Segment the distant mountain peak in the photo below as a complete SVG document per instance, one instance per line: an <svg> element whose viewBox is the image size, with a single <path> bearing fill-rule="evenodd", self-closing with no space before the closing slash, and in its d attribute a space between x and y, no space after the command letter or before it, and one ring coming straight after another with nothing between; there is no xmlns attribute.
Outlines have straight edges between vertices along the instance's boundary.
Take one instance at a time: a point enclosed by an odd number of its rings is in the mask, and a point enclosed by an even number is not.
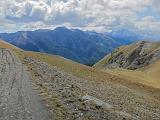
<svg viewBox="0 0 160 120"><path fill-rule="evenodd" d="M64 26L59 26L61 27L57 27L53 30L58 31L67 31L65 30L70 31L70 29L68 29L68 28Z"/></svg>
<svg viewBox="0 0 160 120"><path fill-rule="evenodd" d="M131 43L130 40L125 41L121 40L116 40L112 38L106 34L93 32L85 31L77 29L71 29L64 27L58 27L53 30L43 29L41 29L33 31L22 31L14 33L2 34L0 34L0 38L1 38L12 44L25 50L40 52L43 51L43 52L61 56L75 61L84 64L93 64L102 58L107 54L113 50L115 48L121 45L125 45Z"/></svg>

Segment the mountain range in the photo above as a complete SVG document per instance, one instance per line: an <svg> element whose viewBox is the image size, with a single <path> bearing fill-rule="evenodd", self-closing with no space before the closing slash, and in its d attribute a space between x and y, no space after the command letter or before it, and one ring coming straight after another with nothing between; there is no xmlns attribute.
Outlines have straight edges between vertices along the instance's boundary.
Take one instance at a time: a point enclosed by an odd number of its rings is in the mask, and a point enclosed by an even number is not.
<svg viewBox="0 0 160 120"><path fill-rule="evenodd" d="M42 52L57 55L59 55L83 64L91 65L95 63L109 53L114 49L122 45L123 45L129 44L136 40L138 40L138 37L129 36L125 35L125 32L121 38L122 39L117 39L121 37L117 37L123 34L117 32L117 34L109 33L111 34L93 32L78 30L80 29L69 29L65 27L59 27L53 30L42 29L33 31L21 31L14 33L2 33L0 34L0 38L16 46L25 50L30 51Z"/></svg>

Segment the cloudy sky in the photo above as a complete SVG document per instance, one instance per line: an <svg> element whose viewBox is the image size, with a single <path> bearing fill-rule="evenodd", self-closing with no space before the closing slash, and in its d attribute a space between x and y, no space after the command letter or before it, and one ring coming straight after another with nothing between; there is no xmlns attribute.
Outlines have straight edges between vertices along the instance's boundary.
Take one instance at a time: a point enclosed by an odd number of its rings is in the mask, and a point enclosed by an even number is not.
<svg viewBox="0 0 160 120"><path fill-rule="evenodd" d="M12 32L22 30L32 30L46 28L52 29L58 26L66 26L72 28L79 28L85 30L92 30L100 32L104 32L114 30L121 29L125 29L141 31L145 31L160 32L160 0L0 0L0 32Z"/></svg>

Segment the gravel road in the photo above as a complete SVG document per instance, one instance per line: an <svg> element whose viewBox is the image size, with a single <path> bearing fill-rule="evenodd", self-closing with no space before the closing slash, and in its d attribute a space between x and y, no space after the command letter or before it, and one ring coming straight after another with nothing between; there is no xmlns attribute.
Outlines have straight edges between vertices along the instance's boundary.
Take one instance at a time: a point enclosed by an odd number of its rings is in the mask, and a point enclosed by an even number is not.
<svg viewBox="0 0 160 120"><path fill-rule="evenodd" d="M0 120L48 120L52 119L50 114L45 107L43 102L38 94L38 91L32 89L32 83L30 78L30 74L27 72L26 68L22 63L13 53L6 49L0 49Z"/></svg>

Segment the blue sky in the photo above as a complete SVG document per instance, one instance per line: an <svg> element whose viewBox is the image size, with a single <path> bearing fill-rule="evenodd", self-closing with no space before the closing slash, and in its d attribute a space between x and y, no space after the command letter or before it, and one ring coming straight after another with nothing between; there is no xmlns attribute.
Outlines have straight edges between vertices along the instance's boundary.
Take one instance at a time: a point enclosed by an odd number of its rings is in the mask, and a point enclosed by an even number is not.
<svg viewBox="0 0 160 120"><path fill-rule="evenodd" d="M160 31L160 0L0 0L0 32L13 32L21 30L26 30L45 29L45 28L49 29L53 29L58 26L65 26L71 28L77 28L85 30L93 30L99 32L106 32L119 29L128 29L132 30L146 32L144 31L149 31L159 33Z"/></svg>

